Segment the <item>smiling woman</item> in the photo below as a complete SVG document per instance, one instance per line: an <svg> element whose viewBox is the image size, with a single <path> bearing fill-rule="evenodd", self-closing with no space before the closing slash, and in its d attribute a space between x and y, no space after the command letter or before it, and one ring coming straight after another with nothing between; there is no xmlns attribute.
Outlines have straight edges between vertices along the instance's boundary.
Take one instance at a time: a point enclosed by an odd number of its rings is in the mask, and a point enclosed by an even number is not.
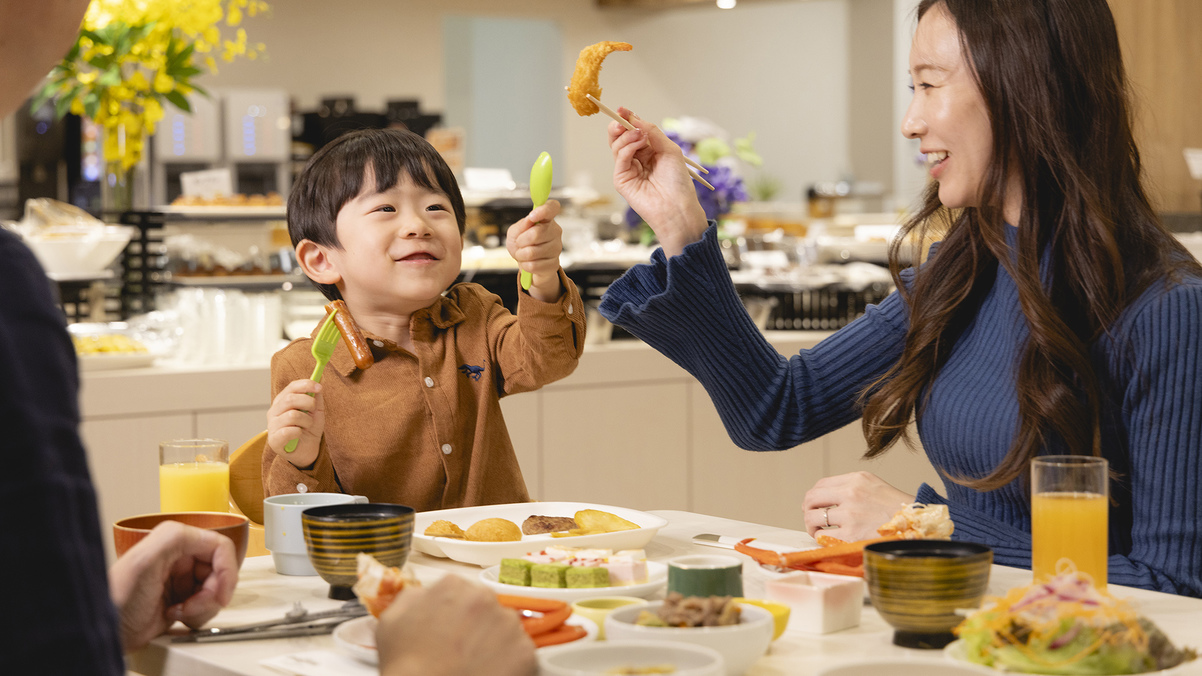
<svg viewBox="0 0 1202 676"><path fill-rule="evenodd" d="M1110 582L1202 597L1202 573L1194 554L1202 544L1202 460L1196 452L1202 421L1202 359L1202 268L1160 224L1141 184L1140 156L1133 139L1123 62L1113 18L1105 0L921 0L909 62L915 93L902 122L902 133L919 140L930 161L930 181L922 204L890 248L891 269L898 291L817 346L785 360L756 330L728 279L712 223L706 223L674 147L658 128L625 110L636 131L610 124L615 187L656 232L664 246L649 265L635 267L605 292L601 313L679 363L703 383L734 442L752 451L792 448L862 417L869 459L904 439L914 419L927 457L948 481L946 498L924 483L914 496L864 472L823 478L806 495L802 505L808 530L837 526L841 540L864 539L903 502L949 505L957 539L986 543L1002 565L1030 566L1030 501L1024 477L1038 454L1103 455L1114 470L1108 558ZM947 233L920 267L902 270L902 248L935 232Z"/></svg>

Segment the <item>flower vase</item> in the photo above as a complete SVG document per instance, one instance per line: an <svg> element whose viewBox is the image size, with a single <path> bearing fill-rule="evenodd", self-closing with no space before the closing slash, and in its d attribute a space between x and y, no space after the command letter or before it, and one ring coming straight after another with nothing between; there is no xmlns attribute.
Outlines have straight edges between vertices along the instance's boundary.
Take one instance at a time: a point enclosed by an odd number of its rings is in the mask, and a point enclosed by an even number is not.
<svg viewBox="0 0 1202 676"><path fill-rule="evenodd" d="M107 162L102 191L102 208L105 213L118 216L133 209L133 200L136 166L126 169L121 160Z"/></svg>

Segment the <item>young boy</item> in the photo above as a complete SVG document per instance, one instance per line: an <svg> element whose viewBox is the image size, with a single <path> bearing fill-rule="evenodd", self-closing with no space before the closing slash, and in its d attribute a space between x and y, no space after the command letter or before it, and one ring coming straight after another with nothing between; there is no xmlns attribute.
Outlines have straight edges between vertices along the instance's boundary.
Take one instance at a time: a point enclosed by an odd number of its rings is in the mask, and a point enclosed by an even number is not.
<svg viewBox="0 0 1202 676"><path fill-rule="evenodd" d="M341 339L318 385L308 379L314 366L311 338L296 340L272 357L273 402L268 414L268 448L263 455L264 494L324 491L364 495L373 501L405 504L420 511L530 500L498 405L500 396L534 390L573 372L584 345L585 313L578 291L560 268L561 230L554 220L561 207L552 199L507 230L508 252L534 277L528 292L519 291L518 314L511 314L494 294L473 283L452 284L460 272L465 208L453 174L441 156L420 136L403 130L363 130L342 135L315 154L294 184L288 206L289 231L301 267L328 299L343 299L371 347L376 364L360 371ZM283 450L291 439L298 439L294 453Z"/></svg>

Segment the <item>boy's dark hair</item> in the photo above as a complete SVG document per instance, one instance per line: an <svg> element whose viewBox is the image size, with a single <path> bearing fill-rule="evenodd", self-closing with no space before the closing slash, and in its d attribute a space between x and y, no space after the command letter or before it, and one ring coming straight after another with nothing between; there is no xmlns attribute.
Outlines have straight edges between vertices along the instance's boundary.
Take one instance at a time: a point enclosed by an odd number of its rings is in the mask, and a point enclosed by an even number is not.
<svg viewBox="0 0 1202 676"><path fill-rule="evenodd" d="M375 178L375 191L383 192L395 186L402 171L418 186L444 194L450 199L460 232L464 233L466 217L464 202L453 172L439 153L422 137L410 131L397 129L366 129L350 132L338 137L313 155L292 187L288 202L287 215L289 233L293 247L305 239L327 247L341 248L336 231L336 217L341 208L360 193L369 167ZM336 285L313 283L328 300L339 300L341 296Z"/></svg>

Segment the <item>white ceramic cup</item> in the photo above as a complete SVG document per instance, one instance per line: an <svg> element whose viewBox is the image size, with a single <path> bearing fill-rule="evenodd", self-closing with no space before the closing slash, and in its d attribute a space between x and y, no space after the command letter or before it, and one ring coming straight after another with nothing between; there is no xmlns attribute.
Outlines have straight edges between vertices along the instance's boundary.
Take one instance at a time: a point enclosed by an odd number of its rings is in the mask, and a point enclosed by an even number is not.
<svg viewBox="0 0 1202 676"><path fill-rule="evenodd" d="M333 493L316 492L278 495L264 499L264 528L265 546L271 552L276 570L279 574L301 576L318 574L310 563L301 520L301 513L306 509L317 506L368 502L367 497Z"/></svg>

